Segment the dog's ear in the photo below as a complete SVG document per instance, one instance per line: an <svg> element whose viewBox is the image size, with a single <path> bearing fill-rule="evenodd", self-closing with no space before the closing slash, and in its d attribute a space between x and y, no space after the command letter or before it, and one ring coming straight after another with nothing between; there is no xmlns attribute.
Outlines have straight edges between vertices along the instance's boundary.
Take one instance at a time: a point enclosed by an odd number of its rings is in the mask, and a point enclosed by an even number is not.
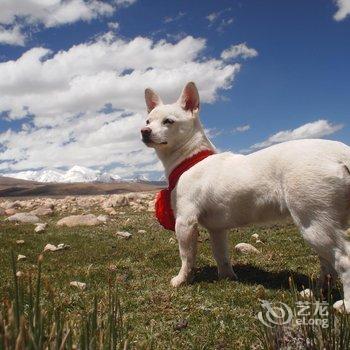
<svg viewBox="0 0 350 350"><path fill-rule="evenodd" d="M190 82L188 83L187 83L183 90L178 102L185 111L189 110L194 111L196 108L198 111L200 103L198 91L196 86L194 82Z"/></svg>
<svg viewBox="0 0 350 350"><path fill-rule="evenodd" d="M145 91L145 99L147 107L148 113L149 113L157 106L163 104L162 101L156 92L149 88L148 87Z"/></svg>

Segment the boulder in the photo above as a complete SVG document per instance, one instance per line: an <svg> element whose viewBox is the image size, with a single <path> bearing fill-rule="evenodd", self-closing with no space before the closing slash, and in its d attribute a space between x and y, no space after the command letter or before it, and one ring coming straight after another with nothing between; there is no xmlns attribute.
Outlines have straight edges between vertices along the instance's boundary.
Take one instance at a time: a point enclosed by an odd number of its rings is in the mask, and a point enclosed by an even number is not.
<svg viewBox="0 0 350 350"><path fill-rule="evenodd" d="M17 213L5 219L11 222L31 223L34 224L39 222L40 220L37 216L29 213Z"/></svg>
<svg viewBox="0 0 350 350"><path fill-rule="evenodd" d="M46 216L51 215L53 214L53 210L51 208L45 207L39 207L34 210L30 211L31 214L39 216Z"/></svg>
<svg viewBox="0 0 350 350"><path fill-rule="evenodd" d="M74 215L63 218L57 222L56 226L65 226L69 227L82 226L95 226L101 224L101 221L93 214L88 214L84 215Z"/></svg>
<svg viewBox="0 0 350 350"><path fill-rule="evenodd" d="M17 210L14 208L7 208L9 209L5 209L5 215L9 216L13 215L17 213Z"/></svg>

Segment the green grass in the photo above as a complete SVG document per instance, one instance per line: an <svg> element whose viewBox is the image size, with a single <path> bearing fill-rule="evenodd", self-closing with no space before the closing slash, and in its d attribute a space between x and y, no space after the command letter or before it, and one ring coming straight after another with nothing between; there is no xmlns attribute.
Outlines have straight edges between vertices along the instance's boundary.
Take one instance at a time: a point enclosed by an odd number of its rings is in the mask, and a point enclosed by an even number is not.
<svg viewBox="0 0 350 350"><path fill-rule="evenodd" d="M47 243L57 244L64 243L72 246L69 250L45 253L42 265L42 277L45 290L43 296L49 308L52 302L47 296L50 290L54 297L54 303L63 309L69 320L75 320L80 314L84 313L95 297L103 300L108 292L108 281L112 278L118 289L124 316L124 323L131 348L144 349L243 349L260 346L256 316L260 306L259 299L292 302L293 298L288 281L291 275L299 287L308 283L308 276L317 275L319 270L318 259L305 244L294 226L290 224L245 228L232 231L230 236L231 252L238 242L251 242L252 233L258 233L265 244L256 246L263 251L261 255L238 256L232 253L232 261L239 281L217 281L216 269L206 232L201 232L196 275L193 284L174 290L169 284L170 278L178 272L180 265L177 245L168 241L174 234L164 230L156 223L152 213L136 213L124 209L125 215L118 215L116 220L100 227L60 228L54 226L59 217L50 218L46 233L36 235L32 225L7 223L2 220L0 226L0 294L7 295L11 292L12 278L10 252L26 255L28 260L18 262L17 269L27 275L35 272L37 258ZM87 283L86 291L73 290L68 283L75 280ZM114 236L117 230L126 230L134 234L128 241ZM175 325L182 320L187 320L187 327L177 331ZM137 234L138 229L147 229L147 234ZM24 245L15 244L18 239L26 240Z"/></svg>

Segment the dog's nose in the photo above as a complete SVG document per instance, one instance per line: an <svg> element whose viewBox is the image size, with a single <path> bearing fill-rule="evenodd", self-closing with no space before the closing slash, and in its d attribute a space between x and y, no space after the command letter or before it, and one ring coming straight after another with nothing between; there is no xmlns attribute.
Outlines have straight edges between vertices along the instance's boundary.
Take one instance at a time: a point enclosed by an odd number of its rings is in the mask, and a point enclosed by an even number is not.
<svg viewBox="0 0 350 350"><path fill-rule="evenodd" d="M149 137L152 131L151 128L147 127L145 127L141 129L141 133L143 137Z"/></svg>

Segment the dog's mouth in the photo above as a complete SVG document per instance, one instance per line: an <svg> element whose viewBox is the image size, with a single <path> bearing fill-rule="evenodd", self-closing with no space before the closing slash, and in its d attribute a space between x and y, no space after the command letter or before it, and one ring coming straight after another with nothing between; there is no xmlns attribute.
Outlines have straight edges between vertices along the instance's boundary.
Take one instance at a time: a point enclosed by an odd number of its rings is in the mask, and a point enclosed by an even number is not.
<svg viewBox="0 0 350 350"><path fill-rule="evenodd" d="M167 145L167 142L166 141L160 142L156 142L148 138L142 138L143 143L147 146L150 147L154 147L162 145Z"/></svg>

